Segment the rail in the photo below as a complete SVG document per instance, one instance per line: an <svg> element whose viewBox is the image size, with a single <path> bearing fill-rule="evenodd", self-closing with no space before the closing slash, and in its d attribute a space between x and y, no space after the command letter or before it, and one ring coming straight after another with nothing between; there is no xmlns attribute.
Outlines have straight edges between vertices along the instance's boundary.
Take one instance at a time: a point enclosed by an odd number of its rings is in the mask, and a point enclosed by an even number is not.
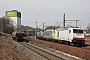
<svg viewBox="0 0 90 60"><path fill-rule="evenodd" d="M21 42L20 44L24 46L38 54L42 57L46 59L47 60L64 60L69 59L62 56L60 56L50 52L43 49L39 47L35 46L34 45Z"/></svg>

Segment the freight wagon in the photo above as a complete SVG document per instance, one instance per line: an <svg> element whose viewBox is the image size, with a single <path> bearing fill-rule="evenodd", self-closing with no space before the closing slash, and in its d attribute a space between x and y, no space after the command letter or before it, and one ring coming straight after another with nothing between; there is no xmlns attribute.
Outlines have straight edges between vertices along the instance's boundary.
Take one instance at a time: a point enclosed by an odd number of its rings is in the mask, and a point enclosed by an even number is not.
<svg viewBox="0 0 90 60"><path fill-rule="evenodd" d="M40 31L41 32L37 32L37 38L39 39L43 39L44 32Z"/></svg>
<svg viewBox="0 0 90 60"><path fill-rule="evenodd" d="M44 31L44 33L43 36L44 34L43 38L47 40L51 40L54 39L54 31L55 30L52 29Z"/></svg>
<svg viewBox="0 0 90 60"><path fill-rule="evenodd" d="M24 40L24 39L26 35L23 31L19 30L18 31L14 31L12 34L12 35L13 40L15 40L19 42L25 41Z"/></svg>

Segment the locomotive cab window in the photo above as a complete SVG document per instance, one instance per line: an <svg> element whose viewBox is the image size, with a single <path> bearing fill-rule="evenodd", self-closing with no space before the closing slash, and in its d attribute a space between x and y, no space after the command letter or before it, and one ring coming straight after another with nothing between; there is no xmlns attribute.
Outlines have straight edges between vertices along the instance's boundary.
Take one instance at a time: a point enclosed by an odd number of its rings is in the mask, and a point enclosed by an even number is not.
<svg viewBox="0 0 90 60"><path fill-rule="evenodd" d="M59 32L58 30L57 37L59 37Z"/></svg>
<svg viewBox="0 0 90 60"><path fill-rule="evenodd" d="M73 33L83 33L83 30L75 29L73 29Z"/></svg>
<svg viewBox="0 0 90 60"><path fill-rule="evenodd" d="M69 33L71 33L71 30L69 30Z"/></svg>

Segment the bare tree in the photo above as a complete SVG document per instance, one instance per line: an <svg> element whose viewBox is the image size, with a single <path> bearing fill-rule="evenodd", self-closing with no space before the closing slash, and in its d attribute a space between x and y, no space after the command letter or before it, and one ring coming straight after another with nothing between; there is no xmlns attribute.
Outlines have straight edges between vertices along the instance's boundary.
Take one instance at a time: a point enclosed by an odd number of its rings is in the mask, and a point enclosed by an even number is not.
<svg viewBox="0 0 90 60"><path fill-rule="evenodd" d="M56 29L61 27L59 26L47 26L45 29L45 30L50 29Z"/></svg>
<svg viewBox="0 0 90 60"><path fill-rule="evenodd" d="M15 27L14 26L13 22L15 22L13 20L7 17L1 17L0 20L0 31L6 33L12 33L13 32Z"/></svg>
<svg viewBox="0 0 90 60"><path fill-rule="evenodd" d="M87 27L87 33L90 33L90 22Z"/></svg>

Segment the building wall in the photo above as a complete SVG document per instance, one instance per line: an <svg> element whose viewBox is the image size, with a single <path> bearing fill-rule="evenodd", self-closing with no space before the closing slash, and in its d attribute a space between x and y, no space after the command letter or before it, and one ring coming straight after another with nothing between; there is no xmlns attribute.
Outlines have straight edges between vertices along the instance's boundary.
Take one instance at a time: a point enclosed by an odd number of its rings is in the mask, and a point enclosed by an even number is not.
<svg viewBox="0 0 90 60"><path fill-rule="evenodd" d="M21 28L21 18L17 17L17 22L18 28L22 29Z"/></svg>
<svg viewBox="0 0 90 60"><path fill-rule="evenodd" d="M15 28L20 28L21 30L21 18L17 17L9 17L14 21L13 25L14 23Z"/></svg>
<svg viewBox="0 0 90 60"><path fill-rule="evenodd" d="M13 25L14 23L15 28L17 28L21 29L21 13L16 10L12 10L10 11L6 11L5 13L6 17L10 17L14 22Z"/></svg>
<svg viewBox="0 0 90 60"><path fill-rule="evenodd" d="M14 26L17 28L17 17L10 17L13 21Z"/></svg>

